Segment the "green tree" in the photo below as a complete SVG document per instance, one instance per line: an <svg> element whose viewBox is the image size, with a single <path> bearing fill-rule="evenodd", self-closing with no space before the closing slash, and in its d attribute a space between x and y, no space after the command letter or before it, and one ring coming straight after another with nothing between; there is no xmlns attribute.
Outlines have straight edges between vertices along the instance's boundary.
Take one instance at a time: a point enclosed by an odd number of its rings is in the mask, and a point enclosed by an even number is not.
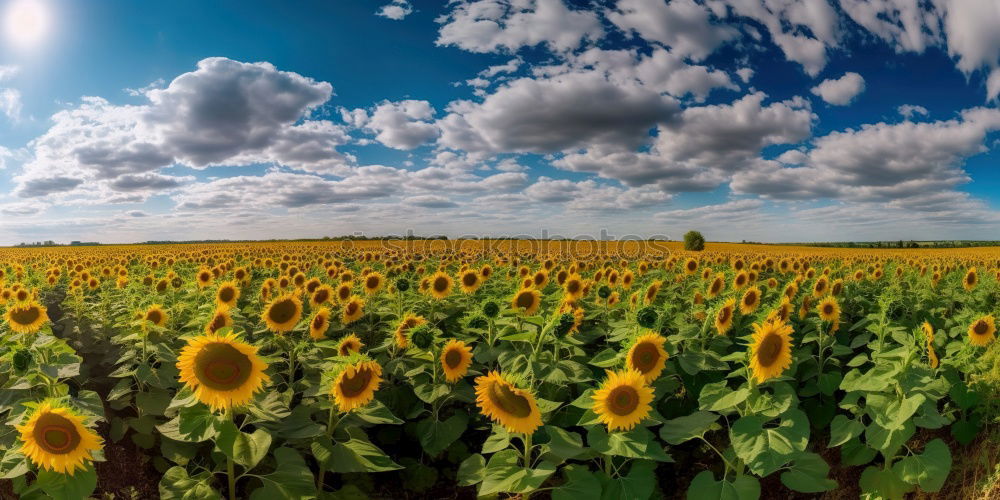
<svg viewBox="0 0 1000 500"><path fill-rule="evenodd" d="M687 232L684 236L684 249L690 251L703 251L705 244L705 240L700 232L692 230Z"/></svg>

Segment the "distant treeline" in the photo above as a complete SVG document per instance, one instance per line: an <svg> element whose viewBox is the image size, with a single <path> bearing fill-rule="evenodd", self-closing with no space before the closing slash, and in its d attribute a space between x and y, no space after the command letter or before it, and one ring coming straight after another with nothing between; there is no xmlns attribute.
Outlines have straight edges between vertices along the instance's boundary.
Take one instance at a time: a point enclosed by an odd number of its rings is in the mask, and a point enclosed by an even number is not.
<svg viewBox="0 0 1000 500"><path fill-rule="evenodd" d="M826 242L792 243L788 245L820 247L853 248L882 248L886 249L901 248L956 248L979 247L987 247L1000 246L1000 241L994 241L984 240L980 241L966 240L944 240L932 241L896 240L894 241L852 242Z"/></svg>

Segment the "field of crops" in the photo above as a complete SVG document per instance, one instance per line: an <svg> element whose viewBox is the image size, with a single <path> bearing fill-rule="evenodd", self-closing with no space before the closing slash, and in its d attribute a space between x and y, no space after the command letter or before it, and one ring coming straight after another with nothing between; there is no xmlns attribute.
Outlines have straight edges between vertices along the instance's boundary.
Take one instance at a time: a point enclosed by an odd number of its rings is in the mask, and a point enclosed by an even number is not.
<svg viewBox="0 0 1000 500"><path fill-rule="evenodd" d="M994 318L998 311L1000 250L847 250L716 244L700 252L685 252L674 242L607 243L440 241L129 246L0 250L0 497L76 499L88 497L190 499L231 498L473 498L479 496L568 499L742 499L828 496L896 499L916 492L955 498L997 493L994 454L982 477L958 468L959 457L978 456L996 422L1000 357Z"/></svg>

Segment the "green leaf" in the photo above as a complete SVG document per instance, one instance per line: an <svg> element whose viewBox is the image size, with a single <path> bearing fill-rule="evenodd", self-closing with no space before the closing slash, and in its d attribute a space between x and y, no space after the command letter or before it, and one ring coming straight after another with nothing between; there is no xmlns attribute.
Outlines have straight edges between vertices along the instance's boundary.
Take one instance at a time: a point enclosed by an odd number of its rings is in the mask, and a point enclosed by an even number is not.
<svg viewBox="0 0 1000 500"><path fill-rule="evenodd" d="M583 445L583 440L579 434L548 424L545 428L550 440L545 446L548 453L558 458L560 462L578 457L586 451Z"/></svg>
<svg viewBox="0 0 1000 500"><path fill-rule="evenodd" d="M515 493L526 493L538 489L545 480L555 472L555 466L548 462L542 461L535 470L521 466L519 453L511 448L494 454L487 463L483 482L481 483L478 493L479 497L497 494L502 492Z"/></svg>
<svg viewBox="0 0 1000 500"><path fill-rule="evenodd" d="M731 443L738 457L745 462L754 473L760 476L765 476L775 471L789 461L794 453L804 451L808 443L809 433L809 424L807 416L800 410L795 409L788 412L777 427L766 426L771 419L760 416L749 416L739 419L731 428Z"/></svg>
<svg viewBox="0 0 1000 500"><path fill-rule="evenodd" d="M473 454L464 460L460 465L457 472L457 481L460 486L469 486L477 484L483 481L485 474L486 461L482 455L478 454Z"/></svg>
<svg viewBox="0 0 1000 500"><path fill-rule="evenodd" d="M0 463L0 479L11 479L22 476L29 471L28 459L23 455L17 447L13 447L6 450Z"/></svg>
<svg viewBox="0 0 1000 500"><path fill-rule="evenodd" d="M159 483L159 492L161 500L217 500L223 498L211 485L211 475L206 471L191 478L184 467L176 466L167 470Z"/></svg>
<svg viewBox="0 0 1000 500"><path fill-rule="evenodd" d="M257 429L251 435L240 431L231 420L227 420L220 427L216 442L218 449L226 456L249 470L253 469L267 454L272 441L271 435L263 429Z"/></svg>
<svg viewBox="0 0 1000 500"><path fill-rule="evenodd" d="M156 427L162 434L171 439L184 442L202 442L217 436L218 418L205 406L200 404L194 406L184 407L179 410L177 417Z"/></svg>
<svg viewBox="0 0 1000 500"><path fill-rule="evenodd" d="M650 498L655 490L656 478L654 471L656 466L654 462L642 460L643 461L633 461L627 476L610 479L605 486L601 498L605 500L633 499L638 500L645 500Z"/></svg>
<svg viewBox="0 0 1000 500"><path fill-rule="evenodd" d="M952 458L949 447L939 438L926 443L923 453L906 457L902 459L893 466L893 470L898 472L900 477L906 482L919 485L922 491L931 493L938 492L942 487L949 474L952 463Z"/></svg>
<svg viewBox="0 0 1000 500"><path fill-rule="evenodd" d="M579 465L568 465L563 470L565 481L562 485L552 490L552 500L600 500L602 487L600 481L594 473L590 471L587 467Z"/></svg>
<svg viewBox="0 0 1000 500"><path fill-rule="evenodd" d="M328 470L337 473L366 472L379 472L402 469L402 467L396 463L380 449L370 442L355 438L344 442L332 443L327 439L316 440L311 443L311 450L318 461L326 463Z"/></svg>
<svg viewBox="0 0 1000 500"><path fill-rule="evenodd" d="M736 410L736 406L746 400L750 394L750 390L746 386L734 391L728 388L726 380L716 383L706 384L702 389L699 395L699 404L701 410L714 411L724 413L731 413Z"/></svg>
<svg viewBox="0 0 1000 500"><path fill-rule="evenodd" d="M374 400L372 403L350 414L354 417L356 417L365 422L371 424L384 424L399 425L405 422L398 418L380 401Z"/></svg>
<svg viewBox="0 0 1000 500"><path fill-rule="evenodd" d="M290 448L282 447L275 450L274 455L277 464L276 469L273 473L259 477L263 484L260 488L254 490L250 497L251 500L274 500L278 499L287 500L314 498L316 490L315 479L312 473L298 452Z"/></svg>
<svg viewBox="0 0 1000 500"><path fill-rule="evenodd" d="M862 492L867 493L876 498L881 498L887 500L902 500L905 494L912 490L912 487L903 481L896 473L891 470L886 470L873 466L869 466L863 472L859 481Z"/></svg>
<svg viewBox="0 0 1000 500"><path fill-rule="evenodd" d="M967 385L959 379L951 388L949 391L949 395L954 402L963 410L966 410L978 404L980 399L980 394L975 391L969 389Z"/></svg>
<svg viewBox="0 0 1000 500"><path fill-rule="evenodd" d="M607 348L595 355L589 362L589 364L602 368L610 368L616 365L619 361L619 355L617 351Z"/></svg>
<svg viewBox="0 0 1000 500"><path fill-rule="evenodd" d="M714 424L718 419L720 415L706 411L698 411L693 414L666 421L660 430L660 436L663 440L672 445L678 445L695 438L702 436L714 427L719 427Z"/></svg>
<svg viewBox="0 0 1000 500"><path fill-rule="evenodd" d="M507 448L510 444L510 436L508 431L500 425L493 425L493 431L484 443L482 449L482 453L488 454L497 452Z"/></svg>
<svg viewBox="0 0 1000 500"><path fill-rule="evenodd" d="M737 476L732 483L726 480L716 481L714 475L711 471L706 470L696 475L687 492L687 500L757 500L760 496L760 485L758 480L750 476Z"/></svg>
<svg viewBox="0 0 1000 500"><path fill-rule="evenodd" d="M664 462L673 462L672 458L666 453L651 431L644 427L637 427L630 431L626 432L619 431L607 432L604 426L593 426L588 430L587 439L589 446L597 452L610 455L652 460Z"/></svg>
<svg viewBox="0 0 1000 500"><path fill-rule="evenodd" d="M72 475L55 472L43 469L38 472L36 483L45 493L55 500L78 500L88 498L95 491L97 484L97 474L92 464L87 464L84 470L78 470Z"/></svg>
<svg viewBox="0 0 1000 500"><path fill-rule="evenodd" d="M882 452L883 456L893 457L901 446L912 437L915 432L915 424L911 421L907 421L899 428L890 430L885 428L874 422L867 427L865 434L865 439L868 445L873 448Z"/></svg>
<svg viewBox="0 0 1000 500"><path fill-rule="evenodd" d="M818 493L835 489L838 485L836 481L827 478L830 467L818 454L807 452L797 455L790 468L781 474L781 482L790 489L804 493Z"/></svg>
<svg viewBox="0 0 1000 500"><path fill-rule="evenodd" d="M432 457L438 455L460 437L467 427L469 418L467 414L457 413L440 423L432 415L417 423L417 430L421 444L425 452Z"/></svg>
<svg viewBox="0 0 1000 500"><path fill-rule="evenodd" d="M874 459L878 452L862 443L859 438L853 438L843 445L841 449L841 463L846 466L857 466L866 464L870 462Z"/></svg>
<svg viewBox="0 0 1000 500"><path fill-rule="evenodd" d="M840 414L835 417L831 423L831 438L828 447L837 447L847 442L851 439L861 435L865 431L865 426L856 420L851 419L844 415Z"/></svg>
<svg viewBox="0 0 1000 500"><path fill-rule="evenodd" d="M142 410L142 414L149 415L162 416L172 400L172 396L164 390L160 389L151 389L150 392L140 392L135 394L135 401L138 408Z"/></svg>

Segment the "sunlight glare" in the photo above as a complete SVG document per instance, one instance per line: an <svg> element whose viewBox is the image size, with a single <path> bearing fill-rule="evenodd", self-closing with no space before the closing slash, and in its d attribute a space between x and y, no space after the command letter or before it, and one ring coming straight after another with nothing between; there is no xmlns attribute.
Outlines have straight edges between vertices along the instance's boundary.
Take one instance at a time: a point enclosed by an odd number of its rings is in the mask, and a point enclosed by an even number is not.
<svg viewBox="0 0 1000 500"><path fill-rule="evenodd" d="M44 38L48 31L50 22L47 6L40 0L13 0L8 5L4 13L4 25L7 38L15 45L23 47L28 47L36 45Z"/></svg>

